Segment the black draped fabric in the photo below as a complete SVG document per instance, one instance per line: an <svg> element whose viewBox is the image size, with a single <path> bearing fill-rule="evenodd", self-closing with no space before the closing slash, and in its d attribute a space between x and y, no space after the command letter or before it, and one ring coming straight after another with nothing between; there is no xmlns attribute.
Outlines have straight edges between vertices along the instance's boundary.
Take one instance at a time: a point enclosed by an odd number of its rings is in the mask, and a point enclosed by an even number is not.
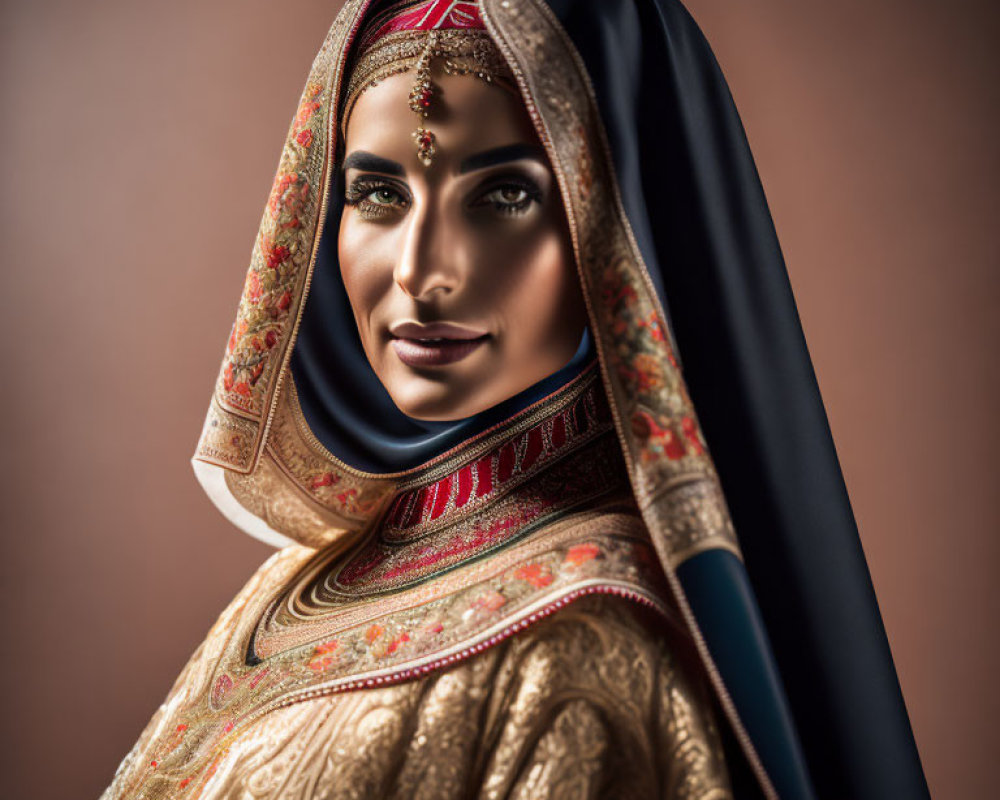
<svg viewBox="0 0 1000 800"><path fill-rule="evenodd" d="M808 796L807 779L795 766L795 742L768 741L772 734L794 736L782 722L782 708L753 700L767 694L768 638L817 796L828 798L926 798L927 790L865 561L770 215L737 112L710 48L686 10L675 0L546 0L584 59L607 131L625 208L651 276L669 315L687 382L716 464L745 557L746 574L733 556L713 550L682 564L679 573L702 629L759 751L771 774L782 796ZM747 574L761 614L740 594ZM761 618L765 631L752 630Z"/></svg>

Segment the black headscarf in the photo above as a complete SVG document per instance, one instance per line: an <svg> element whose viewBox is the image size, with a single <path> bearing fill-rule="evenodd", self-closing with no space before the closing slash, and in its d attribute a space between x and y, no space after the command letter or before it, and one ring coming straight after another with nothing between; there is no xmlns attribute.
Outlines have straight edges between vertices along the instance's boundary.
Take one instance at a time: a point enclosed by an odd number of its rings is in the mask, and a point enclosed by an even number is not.
<svg viewBox="0 0 1000 800"><path fill-rule="evenodd" d="M831 798L920 798L928 795L877 604L774 229L748 144L724 77L697 24L677 0L546 0L579 51L590 76L607 133L625 209L657 291L668 312L687 382L731 509L747 572L817 795ZM753 614L734 614L742 569L734 557L716 549L683 563L678 572L717 662L753 735L753 716L774 716L773 708L754 708L757 687L740 685L742 640L755 639ZM782 796L793 796L801 777L775 775L785 764L767 765ZM753 738L767 762L766 729Z"/></svg>

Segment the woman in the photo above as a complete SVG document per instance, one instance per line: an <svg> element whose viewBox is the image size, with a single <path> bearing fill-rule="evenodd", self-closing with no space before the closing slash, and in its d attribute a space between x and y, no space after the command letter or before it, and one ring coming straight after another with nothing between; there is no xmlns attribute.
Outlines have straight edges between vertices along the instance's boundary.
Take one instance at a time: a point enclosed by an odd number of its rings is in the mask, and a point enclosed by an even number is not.
<svg viewBox="0 0 1000 800"><path fill-rule="evenodd" d="M119 771L107 797L728 797L907 797L927 794L766 208L725 84L692 22L675 2L498 0L373 3L347 2L318 56L286 143L194 466L210 497L242 529L284 548L262 567L218 622Z"/></svg>

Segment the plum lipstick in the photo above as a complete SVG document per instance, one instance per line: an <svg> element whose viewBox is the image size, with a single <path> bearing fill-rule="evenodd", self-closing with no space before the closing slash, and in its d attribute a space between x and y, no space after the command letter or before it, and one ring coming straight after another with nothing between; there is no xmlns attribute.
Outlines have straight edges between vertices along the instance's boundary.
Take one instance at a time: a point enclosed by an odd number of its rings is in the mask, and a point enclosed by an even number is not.
<svg viewBox="0 0 1000 800"><path fill-rule="evenodd" d="M439 322L426 325L412 322L405 322L391 326L390 331L394 338L391 343L394 350L402 362L410 366L437 366L449 364L459 361L473 352L489 338L489 333L451 323Z"/></svg>

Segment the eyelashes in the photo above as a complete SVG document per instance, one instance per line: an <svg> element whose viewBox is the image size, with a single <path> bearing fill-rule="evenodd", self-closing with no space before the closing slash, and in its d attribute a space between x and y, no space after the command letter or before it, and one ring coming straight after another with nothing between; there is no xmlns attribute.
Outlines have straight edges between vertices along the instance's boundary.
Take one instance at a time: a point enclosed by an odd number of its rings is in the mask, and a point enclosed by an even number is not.
<svg viewBox="0 0 1000 800"><path fill-rule="evenodd" d="M480 192L475 200L469 206L473 208L483 208L490 209L504 216L517 216L526 213L533 203L541 203L542 195L540 188L532 181L521 176L501 176L487 184Z"/></svg>
<svg viewBox="0 0 1000 800"><path fill-rule="evenodd" d="M543 198L542 191L534 181L521 175L502 175L491 179L476 190L471 200L466 205L468 210L476 216L520 217L529 212L534 204L540 204ZM404 215L412 203L412 198L407 188L401 183L382 176L360 175L345 187L344 204L355 210L363 220L380 221Z"/></svg>
<svg viewBox="0 0 1000 800"><path fill-rule="evenodd" d="M380 220L404 212L409 207L411 200L405 188L393 181L369 176L359 176L346 187L344 201L347 206L355 209L363 219Z"/></svg>

